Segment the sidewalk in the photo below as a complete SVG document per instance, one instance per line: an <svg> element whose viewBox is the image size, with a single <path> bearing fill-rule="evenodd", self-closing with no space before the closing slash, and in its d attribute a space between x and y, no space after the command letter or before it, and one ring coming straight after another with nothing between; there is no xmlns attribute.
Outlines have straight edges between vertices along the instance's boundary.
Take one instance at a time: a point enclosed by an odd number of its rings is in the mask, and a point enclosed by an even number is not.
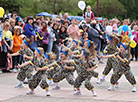
<svg viewBox="0 0 138 102"><path fill-rule="evenodd" d="M138 92L135 93L131 92L132 87L125 78L124 76L121 78L119 88L114 91L110 92L111 91L107 91L107 89L110 85L109 81L111 76L111 73L107 76L106 81L99 85L96 84L96 79L94 78L92 78L91 82L92 82L98 95L97 97L93 97L90 91L88 91L85 87L84 89L84 84L81 89L82 95L80 96L73 96L73 88L65 80L60 83L61 87L61 90L56 91L52 90L50 90L51 94L51 97L46 97L45 95L45 91L43 90L39 87L35 90L35 95L31 96L26 96L26 94L25 94L28 90L28 88L26 84L24 88L17 89L19 88L14 88L17 82L16 78L16 74L10 73L12 74L0 74L0 102L2 101L3 102L55 102L56 99L56 102L65 102L66 99L66 102L85 102L83 101L92 102L138 102ZM137 82L138 80L138 62L133 62L131 63L132 67L132 71L136 77ZM105 65L100 64L97 70L100 74L101 76L101 72L103 69L102 67ZM137 88L138 90L138 86L137 84Z"/></svg>

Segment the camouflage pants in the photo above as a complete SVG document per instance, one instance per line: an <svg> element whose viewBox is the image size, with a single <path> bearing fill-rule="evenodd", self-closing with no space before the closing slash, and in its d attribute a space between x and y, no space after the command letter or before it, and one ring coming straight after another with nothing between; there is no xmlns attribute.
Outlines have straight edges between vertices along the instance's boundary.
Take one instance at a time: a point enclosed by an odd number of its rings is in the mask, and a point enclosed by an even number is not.
<svg viewBox="0 0 138 102"><path fill-rule="evenodd" d="M78 76L75 80L74 88L75 87L76 88L80 88L80 86L81 86L83 81L85 81L85 86L88 90L92 90L94 87L91 83L90 81L92 76L90 75L86 77Z"/></svg>
<svg viewBox="0 0 138 102"><path fill-rule="evenodd" d="M43 75L46 74L41 71L38 71L35 75L33 75L33 77L29 80L29 87L30 89L35 89L39 84L40 83L40 86L42 89L45 89L48 88L50 86L47 84L46 77L43 77ZM41 83L40 82L41 82Z"/></svg>
<svg viewBox="0 0 138 102"><path fill-rule="evenodd" d="M33 68L29 67L24 67L26 68L21 68L17 76L17 79L20 81L24 81L26 78L29 79L32 77Z"/></svg>
<svg viewBox="0 0 138 102"><path fill-rule="evenodd" d="M47 78L49 79L53 79L54 74L58 72L59 70L59 68L53 68L55 69L51 71L47 71Z"/></svg>
<svg viewBox="0 0 138 102"><path fill-rule="evenodd" d="M93 77L98 78L99 76L98 72L92 71L91 74Z"/></svg>
<svg viewBox="0 0 138 102"><path fill-rule="evenodd" d="M61 71L57 72L55 75L54 73L53 80L56 84L57 83L64 79L65 77L66 79L67 80L69 84L74 85L74 83L73 76L71 72L66 72L68 73Z"/></svg>
<svg viewBox="0 0 138 102"><path fill-rule="evenodd" d="M135 85L136 84L136 80L135 80L134 76L131 71L126 71L124 74L126 78L130 83L131 85ZM120 72L112 74L112 76L110 80L111 84L113 84L113 85L118 82L118 81L121 77L123 74L124 73L118 73Z"/></svg>
<svg viewBox="0 0 138 102"><path fill-rule="evenodd" d="M116 60L113 58L109 58L107 61L106 67L105 68L102 74L104 75L108 75L112 68L113 68L113 70L115 73L118 67L118 65L117 60Z"/></svg>

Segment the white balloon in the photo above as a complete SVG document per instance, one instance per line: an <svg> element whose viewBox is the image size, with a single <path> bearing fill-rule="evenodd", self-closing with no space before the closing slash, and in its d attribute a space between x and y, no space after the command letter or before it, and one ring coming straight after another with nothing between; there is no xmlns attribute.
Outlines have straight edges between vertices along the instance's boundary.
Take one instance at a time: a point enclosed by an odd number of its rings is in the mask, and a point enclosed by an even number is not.
<svg viewBox="0 0 138 102"><path fill-rule="evenodd" d="M112 34L113 29L112 26L107 26L106 29L107 34L110 34L108 35Z"/></svg>
<svg viewBox="0 0 138 102"><path fill-rule="evenodd" d="M83 1L79 1L78 3L78 7L82 10L84 10L86 6L85 2Z"/></svg>

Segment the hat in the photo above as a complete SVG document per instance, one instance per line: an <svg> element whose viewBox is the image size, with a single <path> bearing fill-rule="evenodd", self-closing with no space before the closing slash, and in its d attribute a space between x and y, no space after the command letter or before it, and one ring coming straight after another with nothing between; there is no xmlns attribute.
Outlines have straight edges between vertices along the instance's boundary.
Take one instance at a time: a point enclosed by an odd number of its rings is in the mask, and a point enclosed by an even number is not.
<svg viewBox="0 0 138 102"><path fill-rule="evenodd" d="M24 21L20 18L22 17L17 16L19 17L15 18L17 19L17 21L21 22L19 21L23 22Z"/></svg>

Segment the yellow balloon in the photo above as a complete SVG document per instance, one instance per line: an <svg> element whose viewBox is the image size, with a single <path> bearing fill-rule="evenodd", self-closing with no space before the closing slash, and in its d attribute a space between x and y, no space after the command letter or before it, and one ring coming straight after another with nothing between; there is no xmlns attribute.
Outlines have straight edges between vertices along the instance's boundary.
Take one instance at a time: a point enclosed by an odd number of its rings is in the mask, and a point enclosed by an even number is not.
<svg viewBox="0 0 138 102"><path fill-rule="evenodd" d="M0 8L0 17L3 17L5 11L4 10L1 6Z"/></svg>
<svg viewBox="0 0 138 102"><path fill-rule="evenodd" d="M135 48L136 47L136 43L133 39L131 42L130 40L130 46L131 48Z"/></svg>

